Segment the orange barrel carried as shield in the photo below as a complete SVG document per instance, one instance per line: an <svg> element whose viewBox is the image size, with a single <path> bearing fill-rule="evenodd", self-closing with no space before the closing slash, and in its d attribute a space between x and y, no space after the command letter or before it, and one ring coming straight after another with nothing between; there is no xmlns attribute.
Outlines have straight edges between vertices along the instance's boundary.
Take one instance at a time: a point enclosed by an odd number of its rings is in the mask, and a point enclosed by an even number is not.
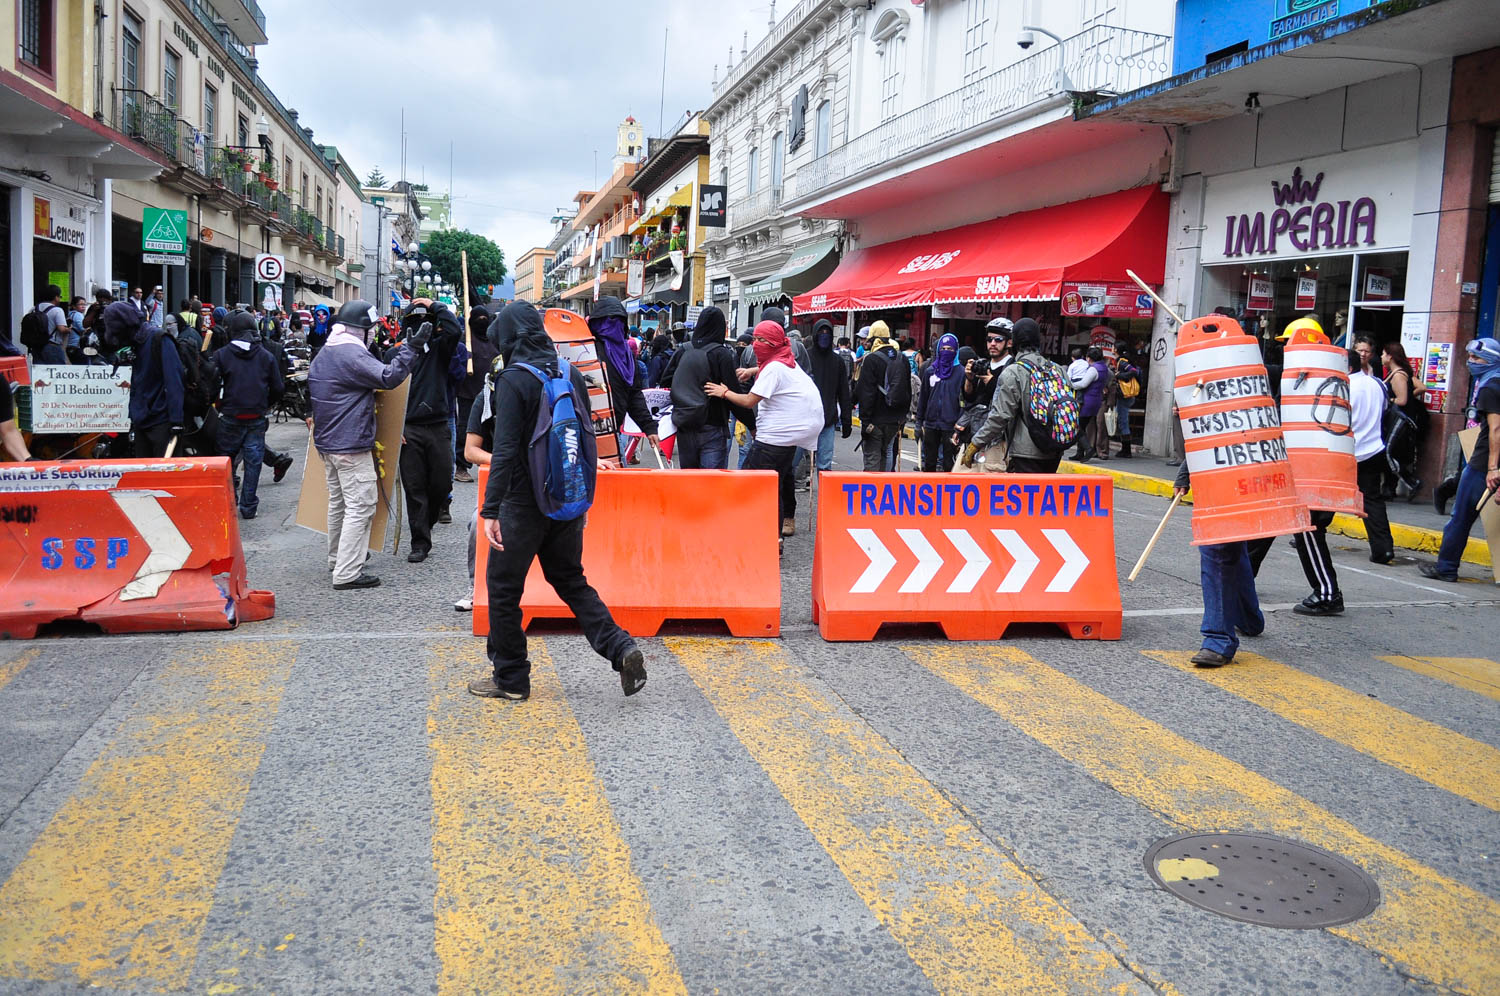
<svg viewBox="0 0 1500 996"><path fill-rule="evenodd" d="M1284 365L1281 383L1281 412L1283 434L1299 497L1310 509L1364 515L1363 497L1356 484L1357 465L1352 427L1347 350L1333 345L1312 319L1300 319L1289 325L1282 337L1284 344Z"/></svg>
<svg viewBox="0 0 1500 996"><path fill-rule="evenodd" d="M1271 395L1269 378L1257 344L1232 318L1212 314L1186 323L1179 329L1175 360L1174 399L1179 412L1194 496L1193 544L1217 544L1307 531L1312 528L1307 505L1299 498L1281 429L1279 410Z"/></svg>

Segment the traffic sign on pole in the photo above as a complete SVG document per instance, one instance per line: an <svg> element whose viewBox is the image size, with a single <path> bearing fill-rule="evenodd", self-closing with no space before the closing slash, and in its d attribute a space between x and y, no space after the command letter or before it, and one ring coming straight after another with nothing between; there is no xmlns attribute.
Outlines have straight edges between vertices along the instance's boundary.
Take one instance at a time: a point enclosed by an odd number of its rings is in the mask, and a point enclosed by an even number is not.
<svg viewBox="0 0 1500 996"><path fill-rule="evenodd" d="M141 255L143 264L170 266L185 266L186 259L184 255L179 254L146 252Z"/></svg>
<svg viewBox="0 0 1500 996"><path fill-rule="evenodd" d="M168 253L181 255L187 253L187 211L168 209L144 208L142 229L143 233L142 248L145 253Z"/></svg>
<svg viewBox="0 0 1500 996"><path fill-rule="evenodd" d="M285 272L285 259L282 255L263 253L255 257L254 269L256 281L267 283L280 283L284 280Z"/></svg>

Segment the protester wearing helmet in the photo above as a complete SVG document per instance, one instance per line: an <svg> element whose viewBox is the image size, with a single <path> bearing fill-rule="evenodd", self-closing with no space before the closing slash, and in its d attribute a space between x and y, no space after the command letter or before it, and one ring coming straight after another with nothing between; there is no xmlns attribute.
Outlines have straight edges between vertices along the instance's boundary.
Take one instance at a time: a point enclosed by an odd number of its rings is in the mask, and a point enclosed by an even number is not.
<svg viewBox="0 0 1500 996"><path fill-rule="evenodd" d="M1433 564L1421 564L1419 570L1428 578L1450 582L1457 581L1459 565L1473 525L1479 514L1476 507L1484 497L1500 488L1500 343L1490 338L1472 340L1467 346L1467 366L1471 376L1472 403L1469 410L1470 419L1479 423L1479 433L1472 452L1460 476L1451 517L1445 527L1437 561Z"/></svg>
<svg viewBox="0 0 1500 996"><path fill-rule="evenodd" d="M375 462L375 391L392 389L406 379L417 357L415 350L426 344L431 328L420 329L397 351L389 363L382 363L368 352L368 344L378 316L369 301L355 300L343 305L330 325L326 345L313 360L308 377L312 413L311 424L313 442L325 463L329 497L328 526L328 560L335 590L377 587L380 579L363 571L378 494L378 477Z"/></svg>

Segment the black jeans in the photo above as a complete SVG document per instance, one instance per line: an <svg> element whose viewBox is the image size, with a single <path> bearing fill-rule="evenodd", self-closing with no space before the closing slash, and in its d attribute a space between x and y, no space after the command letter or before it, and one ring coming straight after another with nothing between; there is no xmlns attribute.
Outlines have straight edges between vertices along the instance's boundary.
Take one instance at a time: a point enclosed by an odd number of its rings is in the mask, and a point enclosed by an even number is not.
<svg viewBox="0 0 1500 996"><path fill-rule="evenodd" d="M399 458L399 466L408 507L408 518L411 530L411 550L416 551L431 551L431 526L446 505L452 487L453 457L448 424L446 420L442 422L416 424L408 423L403 428L404 441Z"/></svg>
<svg viewBox="0 0 1500 996"><path fill-rule="evenodd" d="M954 427L941 428L923 427L921 431L921 468L923 472L950 472L953 468L957 453L952 440Z"/></svg>
<svg viewBox="0 0 1500 996"><path fill-rule="evenodd" d="M1097 413L1093 415L1081 416L1079 434L1077 442L1077 450L1075 454L1075 459L1080 460L1089 459L1097 454L1093 444L1095 432L1095 423L1099 417Z"/></svg>
<svg viewBox="0 0 1500 996"><path fill-rule="evenodd" d="M784 446L768 445L756 440L752 444L746 459L741 465L741 470L769 469L777 472L779 480L779 502L781 519L795 518L796 504L793 468L798 450L796 446ZM777 522L777 535L780 536L780 523Z"/></svg>
<svg viewBox="0 0 1500 996"><path fill-rule="evenodd" d="M1042 474L1052 474L1056 473L1062 458L1061 454L1056 456L1032 458L1009 456L1007 469L1009 473Z"/></svg>
<svg viewBox="0 0 1500 996"><path fill-rule="evenodd" d="M864 472L882 472L890 470L891 452L893 446L899 446L902 427L900 423L863 423L861 432ZM900 471L898 454L895 469Z"/></svg>
<svg viewBox="0 0 1500 996"><path fill-rule="evenodd" d="M623 657L636 646L631 636L618 626L597 593L586 581L581 562L585 517L565 522L549 519L535 507L506 503L500 507L498 515L504 551L489 548L486 579L490 605L490 630L486 646L497 686L506 691L529 693L530 669L520 603L531 562L539 558L544 577L572 612L592 648L618 668ZM476 541L487 542L482 533Z"/></svg>
<svg viewBox="0 0 1500 996"><path fill-rule="evenodd" d="M457 416L454 451L455 466L460 470L467 471L472 466L464 457L468 422L475 399L458 396L457 401L458 412Z"/></svg>
<svg viewBox="0 0 1500 996"><path fill-rule="evenodd" d="M1359 462L1357 466L1357 485L1363 496L1366 514L1365 525L1369 541L1371 562L1384 563L1394 558L1394 543L1387 514L1386 502L1382 494L1382 479L1389 466L1386 455L1384 451Z"/></svg>
<svg viewBox="0 0 1500 996"><path fill-rule="evenodd" d="M134 454L135 458L162 458L173 436L170 425L165 422L147 427L132 425Z"/></svg>

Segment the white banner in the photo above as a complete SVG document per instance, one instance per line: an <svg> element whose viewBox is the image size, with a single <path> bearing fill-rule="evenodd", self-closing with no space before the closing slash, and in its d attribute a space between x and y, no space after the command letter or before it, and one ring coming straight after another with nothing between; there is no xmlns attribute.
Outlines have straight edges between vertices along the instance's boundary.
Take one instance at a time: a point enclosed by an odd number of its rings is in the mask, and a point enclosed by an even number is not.
<svg viewBox="0 0 1500 996"><path fill-rule="evenodd" d="M32 367L31 403L33 431L40 433L53 432L122 432L130 429L129 407L131 367L64 365L37 365Z"/></svg>

